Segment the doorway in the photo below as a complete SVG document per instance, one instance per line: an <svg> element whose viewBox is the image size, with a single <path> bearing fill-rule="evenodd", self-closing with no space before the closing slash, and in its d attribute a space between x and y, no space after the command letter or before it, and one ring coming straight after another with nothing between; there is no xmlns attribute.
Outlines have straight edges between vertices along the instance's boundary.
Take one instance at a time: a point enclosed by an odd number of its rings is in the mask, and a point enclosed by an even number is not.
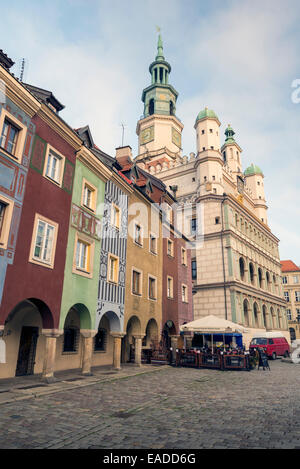
<svg viewBox="0 0 300 469"><path fill-rule="evenodd" d="M39 327L23 326L21 332L19 350L16 371L16 376L32 375L34 372L35 358Z"/></svg>

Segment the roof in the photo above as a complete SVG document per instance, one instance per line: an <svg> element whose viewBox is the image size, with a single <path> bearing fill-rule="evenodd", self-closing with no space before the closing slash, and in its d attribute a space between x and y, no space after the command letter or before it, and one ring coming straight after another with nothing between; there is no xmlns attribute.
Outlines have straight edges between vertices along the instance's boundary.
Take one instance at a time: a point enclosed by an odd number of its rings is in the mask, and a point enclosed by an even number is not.
<svg viewBox="0 0 300 469"><path fill-rule="evenodd" d="M285 260L281 261L281 268L282 272L300 272L300 269L293 261L289 260Z"/></svg>
<svg viewBox="0 0 300 469"><path fill-rule="evenodd" d="M55 97L52 92L32 85L23 83L23 84L37 99L45 104L52 106L55 110L57 112L61 111L66 107L58 101Z"/></svg>
<svg viewBox="0 0 300 469"><path fill-rule="evenodd" d="M216 114L213 110L211 110L206 107L205 108L205 109L199 112L198 116L197 114L196 122L205 118L211 118L218 119L217 115Z"/></svg>
<svg viewBox="0 0 300 469"><path fill-rule="evenodd" d="M251 166L250 166L245 170L244 175L247 176L251 176L256 174L260 174L263 175L263 173L259 166L255 165L252 162Z"/></svg>
<svg viewBox="0 0 300 469"><path fill-rule="evenodd" d="M2 49L0 49L0 62L6 69L10 69L14 64L13 60L7 56L8 55L4 53Z"/></svg>

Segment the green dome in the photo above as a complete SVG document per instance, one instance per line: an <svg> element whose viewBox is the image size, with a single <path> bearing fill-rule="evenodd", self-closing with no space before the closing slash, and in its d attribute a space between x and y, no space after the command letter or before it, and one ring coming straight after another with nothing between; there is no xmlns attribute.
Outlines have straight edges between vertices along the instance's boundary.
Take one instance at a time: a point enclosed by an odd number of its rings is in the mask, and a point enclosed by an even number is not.
<svg viewBox="0 0 300 469"><path fill-rule="evenodd" d="M263 175L263 173L261 169L256 165L255 166L252 162L251 166L250 166L245 170L244 175L247 176L251 176L256 174L260 174Z"/></svg>
<svg viewBox="0 0 300 469"><path fill-rule="evenodd" d="M199 120L206 118L213 118L218 119L218 118L216 114L213 110L211 110L206 107L204 110L200 111L196 119L196 123Z"/></svg>

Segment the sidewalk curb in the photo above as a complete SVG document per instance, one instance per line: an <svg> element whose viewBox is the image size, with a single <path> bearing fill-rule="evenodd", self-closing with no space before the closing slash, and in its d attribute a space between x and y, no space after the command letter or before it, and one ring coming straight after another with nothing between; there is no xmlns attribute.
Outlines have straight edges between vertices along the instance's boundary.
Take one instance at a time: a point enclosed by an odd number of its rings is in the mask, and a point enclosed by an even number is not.
<svg viewBox="0 0 300 469"><path fill-rule="evenodd" d="M48 391L44 391L33 393L29 395L17 396L13 398L8 399L4 401L0 402L0 406L2 405L11 403L19 401L31 399L62 392L71 390L90 386L101 383L113 382L118 380L127 379L133 377L160 371L167 368L164 366L160 367L153 369L151 369L123 376L118 376L107 378L101 379L97 379L93 381L79 384L68 385L59 389L49 389ZM9 392L15 392L14 390Z"/></svg>

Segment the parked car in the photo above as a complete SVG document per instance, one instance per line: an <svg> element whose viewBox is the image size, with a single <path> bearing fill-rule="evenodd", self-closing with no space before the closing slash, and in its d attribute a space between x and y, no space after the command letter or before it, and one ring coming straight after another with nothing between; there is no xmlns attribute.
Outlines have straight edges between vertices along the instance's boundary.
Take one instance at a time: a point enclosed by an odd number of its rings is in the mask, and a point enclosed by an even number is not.
<svg viewBox="0 0 300 469"><path fill-rule="evenodd" d="M258 348L262 347L266 349L266 353L268 357L274 360L279 356L289 357L290 351L290 346L287 340L283 334L279 332L278 333L274 332L267 332L259 334L253 337L250 344L250 349L254 348Z"/></svg>

